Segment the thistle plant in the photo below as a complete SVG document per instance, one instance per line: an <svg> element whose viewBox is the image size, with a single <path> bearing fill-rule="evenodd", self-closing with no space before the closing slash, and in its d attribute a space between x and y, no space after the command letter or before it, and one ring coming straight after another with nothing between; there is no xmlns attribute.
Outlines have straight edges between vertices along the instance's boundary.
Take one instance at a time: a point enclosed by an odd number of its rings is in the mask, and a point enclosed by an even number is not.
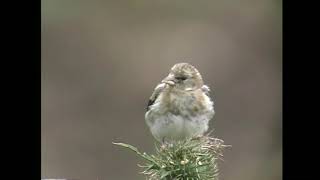
<svg viewBox="0 0 320 180"><path fill-rule="evenodd" d="M155 144L156 150L155 154L150 155L146 153L142 153L135 147L131 145L122 143L112 143L129 149L133 151L140 157L145 160L145 164L139 166L143 169L142 174L146 175L147 179L152 180L218 180L218 160L223 158L222 152L225 147L229 147L221 140L216 138L210 137L208 134L203 136L179 141L173 143Z"/></svg>
<svg viewBox="0 0 320 180"><path fill-rule="evenodd" d="M188 63L176 63L170 70L169 74L157 85L149 99L145 116L146 123L155 139L165 143L160 144L156 144L156 151L154 155L150 155L146 153L142 153L135 147L131 145L122 143L114 143L114 144L128 148L132 150L146 161L144 165L140 165L143 169L142 173L146 175L149 180L217 180L219 174L217 163L222 156L222 150L226 147L220 139L210 137L209 135L202 135L208 130L209 122L215 114L213 102L209 96L210 88L205 84L198 70L192 65ZM166 139L170 141L165 142Z"/></svg>

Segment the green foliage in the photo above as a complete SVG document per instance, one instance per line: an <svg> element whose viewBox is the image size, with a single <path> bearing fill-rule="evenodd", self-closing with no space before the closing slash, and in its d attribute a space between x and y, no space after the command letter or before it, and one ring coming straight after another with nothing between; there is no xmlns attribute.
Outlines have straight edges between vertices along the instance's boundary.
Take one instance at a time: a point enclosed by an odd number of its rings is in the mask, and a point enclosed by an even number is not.
<svg viewBox="0 0 320 180"><path fill-rule="evenodd" d="M142 173L146 175L149 180L218 180L218 171L217 160L222 157L222 150L227 146L224 145L222 140L214 138L207 136L199 137L176 142L172 144L168 144L156 145L156 151L155 155L148 155L148 154L139 152L137 148L133 146L127 144L121 143L114 143L114 144L131 149L146 161L146 164L141 166L144 169Z"/></svg>

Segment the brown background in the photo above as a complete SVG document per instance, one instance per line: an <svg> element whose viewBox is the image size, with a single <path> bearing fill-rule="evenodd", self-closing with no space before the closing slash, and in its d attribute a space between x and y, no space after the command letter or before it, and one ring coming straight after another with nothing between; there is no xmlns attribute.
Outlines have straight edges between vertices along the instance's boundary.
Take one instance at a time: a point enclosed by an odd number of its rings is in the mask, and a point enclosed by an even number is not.
<svg viewBox="0 0 320 180"><path fill-rule="evenodd" d="M210 0L146 0L104 1L92 0L88 1L76 0L42 0L42 178L74 178L82 180L111 180L145 179L136 164L142 162L135 154L110 144L114 141L126 142L138 147L143 151L153 153L153 139L144 121L145 107L148 99L157 83L168 73L170 67L177 62L189 62L196 66L202 74L205 81L214 91L212 95L215 101L216 114L210 126L216 136L223 139L234 147L225 152L225 161L220 163L221 173L220 180L280 180L282 176L282 12L282 1L267 0L216 1Z"/></svg>

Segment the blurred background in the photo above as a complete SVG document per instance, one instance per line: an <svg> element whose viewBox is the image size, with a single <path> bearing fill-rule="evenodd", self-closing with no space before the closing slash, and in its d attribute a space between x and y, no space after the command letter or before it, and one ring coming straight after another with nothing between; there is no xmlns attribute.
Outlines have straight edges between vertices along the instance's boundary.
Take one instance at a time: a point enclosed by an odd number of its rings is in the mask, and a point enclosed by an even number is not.
<svg viewBox="0 0 320 180"><path fill-rule="evenodd" d="M145 123L144 118L146 104L154 88L169 71L172 65L178 62L189 62L199 69L205 81L213 91L210 95L214 98L216 114L210 125L214 135L224 140L226 144L231 144L233 148L225 150L224 161L220 162L220 180L282 180L282 2L278 0L243 0L239 1L187 0L126 0L122 1L110 0L42 0L42 124L42 178L72 178L82 180L137 180L146 178L137 172L142 171L136 164L144 162L132 152L116 146L111 142L124 142L137 146L141 151L154 152L154 140Z"/></svg>

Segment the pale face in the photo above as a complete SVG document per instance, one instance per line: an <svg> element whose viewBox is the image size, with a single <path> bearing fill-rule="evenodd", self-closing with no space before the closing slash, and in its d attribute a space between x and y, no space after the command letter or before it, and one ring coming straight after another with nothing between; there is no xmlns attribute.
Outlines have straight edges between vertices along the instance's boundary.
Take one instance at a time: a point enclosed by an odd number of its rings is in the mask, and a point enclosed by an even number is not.
<svg viewBox="0 0 320 180"><path fill-rule="evenodd" d="M190 90L194 90L202 87L203 83L201 76L197 69L192 66L192 65L185 63L180 63L173 66L169 74L162 82L166 83L175 88L179 90L186 90L186 91Z"/></svg>

